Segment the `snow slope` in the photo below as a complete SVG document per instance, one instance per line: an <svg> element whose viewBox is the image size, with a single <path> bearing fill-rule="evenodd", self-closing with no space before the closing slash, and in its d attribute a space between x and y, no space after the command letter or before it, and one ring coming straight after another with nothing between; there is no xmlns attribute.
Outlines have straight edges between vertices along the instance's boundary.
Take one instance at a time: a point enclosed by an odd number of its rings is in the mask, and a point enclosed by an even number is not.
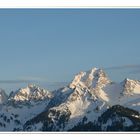
<svg viewBox="0 0 140 140"><path fill-rule="evenodd" d="M130 102L135 101L135 99L136 99L140 98L140 82L135 80L125 79L125 80L119 83L111 83L102 88L101 91L103 94L107 95L107 96L109 100L107 102L110 106L118 104L123 105Z"/></svg>

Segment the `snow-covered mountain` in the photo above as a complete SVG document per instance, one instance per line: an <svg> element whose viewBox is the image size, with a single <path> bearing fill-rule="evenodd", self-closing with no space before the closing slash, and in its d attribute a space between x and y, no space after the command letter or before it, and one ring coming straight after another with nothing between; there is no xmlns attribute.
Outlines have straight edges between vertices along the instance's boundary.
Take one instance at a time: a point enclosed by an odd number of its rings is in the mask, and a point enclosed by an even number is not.
<svg viewBox="0 0 140 140"><path fill-rule="evenodd" d="M7 102L8 98L8 97L4 90L2 89L0 89L0 104L3 104Z"/></svg>
<svg viewBox="0 0 140 140"><path fill-rule="evenodd" d="M54 97L50 102L47 107L45 111L26 123L24 127L24 130L33 131L31 130L55 131L59 130L60 131L64 131L71 130L74 126L80 122L81 122L85 117L87 122L93 122L98 120L99 116L109 108L113 106L118 104L126 106L126 102L127 103L134 101L135 101L136 97L140 102L140 97L137 91L138 86L140 86L139 82L137 81L126 79L122 82L118 83L114 83L110 80L109 79L103 70L95 68L94 68L89 71L85 72L81 72L75 76L71 83L68 86L55 91L54 92ZM135 87L133 85L132 83L138 83ZM134 88L130 91L129 89L132 89L131 85L133 86ZM129 80L131 84L128 83ZM37 126L42 126L38 128ZM139 92L140 94L140 89Z"/></svg>
<svg viewBox="0 0 140 140"><path fill-rule="evenodd" d="M133 80L126 78L123 82L124 89L123 90L123 94L125 95L129 95L140 94L139 92L140 90L140 81Z"/></svg>
<svg viewBox="0 0 140 140"><path fill-rule="evenodd" d="M23 102L28 101L26 102L37 101L42 100L46 98L51 98L51 96L52 96L50 92L45 90L46 89L43 89L34 85L30 85L32 84L28 85L26 88L22 88L18 90L15 92L11 92L11 93L8 100L11 101L9 100L16 102Z"/></svg>
<svg viewBox="0 0 140 140"><path fill-rule="evenodd" d="M27 87L23 88L20 89L14 92L11 92L11 93L7 99L7 104L6 104L1 107L0 116L0 131L18 131L23 130L23 126L25 122L34 117L43 111L44 109L48 104L53 97L52 93L42 88L38 87L34 85L28 85Z"/></svg>
<svg viewBox="0 0 140 140"><path fill-rule="evenodd" d="M124 128L119 130L128 130L134 127L136 130L140 130L140 125L135 126L136 121L139 125L140 119L139 115L140 107L140 82L136 80L131 80L127 78L119 83L112 82L107 76L105 72L102 69L94 68L88 71L78 73L68 85L52 92L50 92L34 85L29 85L25 88L21 88L15 92L11 92L10 96L8 98L6 103L2 105L0 115L0 130L7 131L68 131L89 130L110 131L116 128L117 119ZM90 125L92 129L88 129Z"/></svg>

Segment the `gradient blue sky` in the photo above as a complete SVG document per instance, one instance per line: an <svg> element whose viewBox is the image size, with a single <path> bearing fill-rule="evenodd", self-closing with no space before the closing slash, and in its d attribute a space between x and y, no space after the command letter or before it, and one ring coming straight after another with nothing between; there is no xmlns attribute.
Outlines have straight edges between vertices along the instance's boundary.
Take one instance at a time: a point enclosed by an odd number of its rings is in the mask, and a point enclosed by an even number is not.
<svg viewBox="0 0 140 140"><path fill-rule="evenodd" d="M0 79L1 83L11 80L29 80L49 82L64 81L71 81L75 73L76 73L82 70L87 70L94 67L104 68L111 78L117 81L127 76L131 78L140 79L140 9L91 9L46 9L37 10L35 9L30 10L24 9L18 9L14 10L0 9Z"/></svg>

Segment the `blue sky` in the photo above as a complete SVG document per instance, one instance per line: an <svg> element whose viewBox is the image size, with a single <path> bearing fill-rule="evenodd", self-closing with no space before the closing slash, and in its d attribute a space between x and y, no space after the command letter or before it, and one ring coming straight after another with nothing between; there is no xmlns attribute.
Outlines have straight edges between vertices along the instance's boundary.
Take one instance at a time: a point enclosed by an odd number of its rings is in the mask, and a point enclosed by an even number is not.
<svg viewBox="0 0 140 140"><path fill-rule="evenodd" d="M82 70L87 70L95 67L104 68L109 75L110 78L117 81L127 76L131 78L140 79L140 10L136 9L65 9L34 9L30 10L24 9L18 9L14 10L6 9L0 9L0 77L1 83L11 82L15 80L36 81L48 82L71 81L75 73L76 73Z"/></svg>

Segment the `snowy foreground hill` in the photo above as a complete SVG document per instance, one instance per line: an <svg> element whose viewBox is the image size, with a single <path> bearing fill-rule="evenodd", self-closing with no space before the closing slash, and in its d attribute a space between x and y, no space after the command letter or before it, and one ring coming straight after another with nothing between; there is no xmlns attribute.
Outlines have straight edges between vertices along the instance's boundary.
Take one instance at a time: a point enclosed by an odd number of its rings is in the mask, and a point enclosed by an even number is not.
<svg viewBox="0 0 140 140"><path fill-rule="evenodd" d="M110 80L102 69L93 68L89 71L81 72L75 76L71 83L66 86L52 92L46 90L41 88L34 85L29 85L25 88L22 88L14 92L12 91L8 97L4 91L0 89L0 131L140 131L140 81L133 80L126 78L122 82L118 83L113 82Z"/></svg>

